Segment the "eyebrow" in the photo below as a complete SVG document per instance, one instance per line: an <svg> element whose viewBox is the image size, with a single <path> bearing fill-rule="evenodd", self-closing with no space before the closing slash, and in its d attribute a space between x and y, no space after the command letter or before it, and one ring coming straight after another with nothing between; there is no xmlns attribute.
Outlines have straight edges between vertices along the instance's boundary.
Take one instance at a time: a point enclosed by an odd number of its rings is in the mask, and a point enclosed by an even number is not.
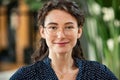
<svg viewBox="0 0 120 80"><path fill-rule="evenodd" d="M75 24L72 22L69 22L65 23L65 25L71 24Z"/></svg>
<svg viewBox="0 0 120 80"><path fill-rule="evenodd" d="M51 22L46 25L58 25L58 23L52 22ZM71 24L75 24L72 22L66 22L65 25Z"/></svg>
<svg viewBox="0 0 120 80"><path fill-rule="evenodd" d="M58 24L54 22L51 22L46 25L58 25Z"/></svg>

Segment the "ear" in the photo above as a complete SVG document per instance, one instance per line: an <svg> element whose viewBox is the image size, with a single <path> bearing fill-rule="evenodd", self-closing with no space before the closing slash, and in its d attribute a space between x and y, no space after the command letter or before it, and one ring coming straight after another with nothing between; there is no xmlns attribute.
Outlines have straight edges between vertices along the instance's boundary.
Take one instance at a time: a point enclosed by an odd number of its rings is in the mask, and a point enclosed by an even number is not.
<svg viewBox="0 0 120 80"><path fill-rule="evenodd" d="M39 30L41 37L45 39L45 34L43 26L41 26L40 25Z"/></svg>
<svg viewBox="0 0 120 80"><path fill-rule="evenodd" d="M78 33L77 38L80 38L82 34L82 27L81 27L79 28L78 29Z"/></svg>

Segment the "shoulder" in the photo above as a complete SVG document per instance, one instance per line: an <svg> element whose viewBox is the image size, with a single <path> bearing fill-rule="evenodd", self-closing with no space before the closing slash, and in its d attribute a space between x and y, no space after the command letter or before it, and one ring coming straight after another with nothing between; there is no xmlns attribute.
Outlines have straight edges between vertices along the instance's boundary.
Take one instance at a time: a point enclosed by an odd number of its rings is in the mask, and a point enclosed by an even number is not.
<svg viewBox="0 0 120 80"><path fill-rule="evenodd" d="M117 79L113 73L111 72L109 68L102 64L96 61L80 60L78 60L78 64L82 64L81 65L82 72L81 70L82 74L82 76L86 79L90 78L88 79L93 79L102 80L100 79L104 80L108 79L117 80Z"/></svg>
<svg viewBox="0 0 120 80"><path fill-rule="evenodd" d="M30 65L24 66L20 68L14 73L10 79L11 80L27 80L25 79L30 80L28 79L32 80L35 80L35 77L38 75L36 75L39 71L39 73L43 73L42 72L45 68L46 66L43 61L39 61L35 63Z"/></svg>
<svg viewBox="0 0 120 80"><path fill-rule="evenodd" d="M96 61L94 61L82 60L82 66L86 68L95 69L100 69L104 70L106 66Z"/></svg>
<svg viewBox="0 0 120 80"><path fill-rule="evenodd" d="M77 59L76 58L76 62L78 66L83 68L84 69L91 69L89 70L94 69L100 69L104 70L106 67L106 66L96 61L83 60Z"/></svg>

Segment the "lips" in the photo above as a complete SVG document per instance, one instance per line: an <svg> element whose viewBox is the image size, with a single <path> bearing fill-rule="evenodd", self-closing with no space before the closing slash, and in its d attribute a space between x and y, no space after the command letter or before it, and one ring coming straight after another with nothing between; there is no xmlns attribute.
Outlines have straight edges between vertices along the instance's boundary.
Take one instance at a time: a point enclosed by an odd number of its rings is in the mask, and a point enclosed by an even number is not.
<svg viewBox="0 0 120 80"><path fill-rule="evenodd" d="M58 44L60 46L64 46L70 42L58 42L54 44Z"/></svg>

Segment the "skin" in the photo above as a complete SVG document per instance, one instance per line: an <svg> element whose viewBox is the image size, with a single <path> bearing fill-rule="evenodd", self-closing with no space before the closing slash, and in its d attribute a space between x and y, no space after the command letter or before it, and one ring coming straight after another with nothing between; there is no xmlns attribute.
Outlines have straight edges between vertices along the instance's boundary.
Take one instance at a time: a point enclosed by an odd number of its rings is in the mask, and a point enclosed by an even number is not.
<svg viewBox="0 0 120 80"><path fill-rule="evenodd" d="M43 38L45 39L47 44L49 48L49 57L51 60L51 64L53 68L56 73L56 74L63 73L61 74L65 74L66 77L65 78L66 80L71 77L68 77L71 73L76 74L78 72L78 68L74 65L74 62L71 55L72 54L72 50L76 43L78 38L80 38L82 33L82 28L78 28L77 21L75 18L68 13L64 11L56 9L51 11L47 14L47 15L45 19L44 25L45 27L52 26L58 26L56 27L60 30L55 34L57 35L52 36L48 34L46 30L41 26L40 29L40 33L42 37ZM74 31L73 32L72 31L70 35L66 35L64 31L64 28L67 26L72 26L74 27ZM71 80L70 78L69 80Z"/></svg>

